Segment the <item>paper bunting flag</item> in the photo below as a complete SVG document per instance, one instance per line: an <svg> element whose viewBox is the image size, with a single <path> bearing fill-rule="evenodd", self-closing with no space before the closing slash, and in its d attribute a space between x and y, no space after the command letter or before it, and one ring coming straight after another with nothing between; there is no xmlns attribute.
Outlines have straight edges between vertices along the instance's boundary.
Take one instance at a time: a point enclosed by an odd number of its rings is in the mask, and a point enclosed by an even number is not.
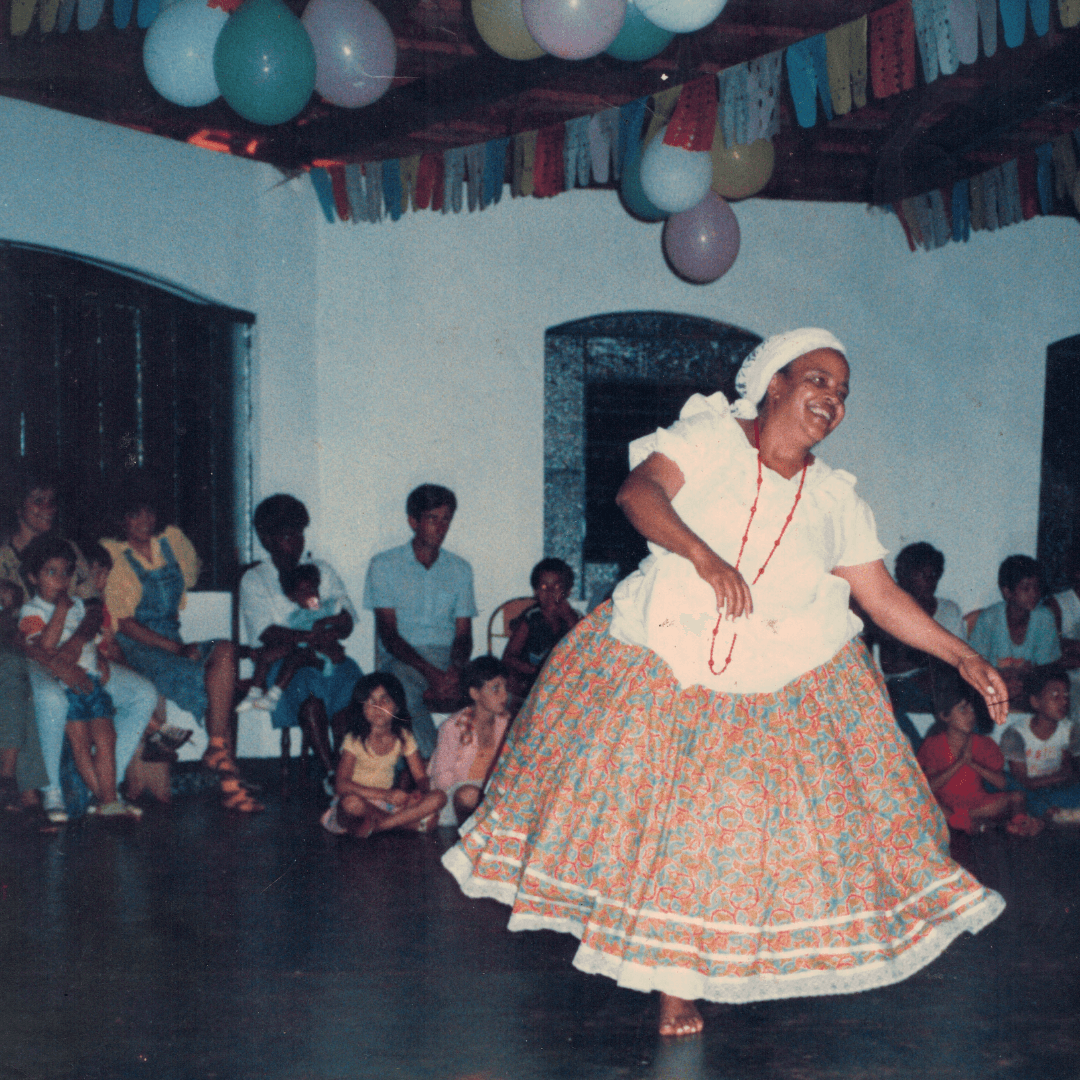
<svg viewBox="0 0 1080 1080"><path fill-rule="evenodd" d="M381 222L383 211L382 178L382 162L364 162L364 174L367 215L367 220L373 223Z"/></svg>
<svg viewBox="0 0 1080 1080"><path fill-rule="evenodd" d="M666 90L653 94L651 100L651 111L645 136L643 141L647 144L652 140L657 133L669 120L676 106L682 87L675 86Z"/></svg>
<svg viewBox="0 0 1080 1080"><path fill-rule="evenodd" d="M465 172L465 150L461 147L454 147L443 152L443 196L441 208L441 212L445 214L451 211L456 214L460 213L463 205L463 188Z"/></svg>
<svg viewBox="0 0 1080 1080"><path fill-rule="evenodd" d="M78 0L77 9L77 26L80 31L88 31L96 27L101 18L104 8L104 0Z"/></svg>
<svg viewBox="0 0 1080 1080"><path fill-rule="evenodd" d="M1029 153L1021 156L1017 161L1022 214L1023 220L1029 220L1039 213L1039 206L1037 176L1038 164L1035 154Z"/></svg>
<svg viewBox="0 0 1080 1080"><path fill-rule="evenodd" d="M159 8L159 0L138 0L136 19L138 27L142 29L148 28L157 16Z"/></svg>
<svg viewBox="0 0 1080 1080"><path fill-rule="evenodd" d="M846 115L852 108L866 106L866 71L867 21L865 16L826 33L827 68L832 106L837 115Z"/></svg>
<svg viewBox="0 0 1080 1080"><path fill-rule="evenodd" d="M534 168L534 194L538 197L550 197L558 194L564 190L564 175L563 142L565 129L563 123L540 129L537 133Z"/></svg>
<svg viewBox="0 0 1080 1080"><path fill-rule="evenodd" d="M925 196L916 196L903 199L901 203L901 212L903 219L907 224L910 236L915 245L928 249L929 245L929 239L928 235L930 227L929 212Z"/></svg>
<svg viewBox="0 0 1080 1080"><path fill-rule="evenodd" d="M998 17L997 0L977 0L978 13L983 52L986 57L991 57L996 54L997 44L997 31Z"/></svg>
<svg viewBox="0 0 1080 1080"><path fill-rule="evenodd" d="M11 0L10 28L12 36L20 36L29 30L36 5L36 0Z"/></svg>
<svg viewBox="0 0 1080 1080"><path fill-rule="evenodd" d="M720 72L717 76L718 118L726 145L731 146L749 144L749 66L744 63Z"/></svg>
<svg viewBox="0 0 1080 1080"><path fill-rule="evenodd" d="M382 181L384 205L387 214L394 221L399 220L407 203L403 198L403 190L401 180L400 162L396 159L391 159L384 162L382 168Z"/></svg>
<svg viewBox="0 0 1080 1080"><path fill-rule="evenodd" d="M1018 168L1018 162L1014 159L1001 165L1002 192L1001 207L999 211L999 218L1003 224L1019 224L1024 220Z"/></svg>
<svg viewBox="0 0 1080 1080"><path fill-rule="evenodd" d="M915 29L910 0L896 0L896 2L870 14L869 23L871 80L875 97L884 98L913 88L915 84Z"/></svg>
<svg viewBox="0 0 1080 1080"><path fill-rule="evenodd" d="M413 155L399 160L399 172L402 191L402 204L403 210L410 206L414 212L417 208L415 200L417 175L419 170L420 160L420 155Z"/></svg>
<svg viewBox="0 0 1080 1080"><path fill-rule="evenodd" d="M118 29L125 29L129 24L133 8L133 4L132 0L113 0L113 17L114 27Z"/></svg>
<svg viewBox="0 0 1080 1080"><path fill-rule="evenodd" d="M1036 148L1037 162L1037 187L1041 214L1048 215L1052 213L1053 209L1053 143L1045 143Z"/></svg>
<svg viewBox="0 0 1080 1080"><path fill-rule="evenodd" d="M1077 162L1072 135L1062 135L1052 143L1053 151L1055 194L1059 200L1067 203L1070 199L1073 186L1077 173Z"/></svg>
<svg viewBox="0 0 1080 1080"><path fill-rule="evenodd" d="M531 131L514 136L514 151L512 193L512 197L531 197L535 190L535 160L538 131Z"/></svg>
<svg viewBox="0 0 1080 1080"><path fill-rule="evenodd" d="M698 152L711 151L717 120L718 98L718 82L715 76L711 75L692 80L684 85L664 134L664 144ZM742 69L743 99L745 103L746 64L738 66ZM746 134L745 119L742 127L744 141Z"/></svg>
<svg viewBox="0 0 1080 1080"><path fill-rule="evenodd" d="M959 64L957 47L948 15L948 0L911 0L911 4L916 36L923 68L925 81L929 83L935 80L939 73L947 75L955 73Z"/></svg>
<svg viewBox="0 0 1080 1080"><path fill-rule="evenodd" d="M418 166L414 192L414 209L418 210L430 208L434 210L441 208L441 198L443 174L442 163L442 155L436 153L423 154ZM438 206L432 204L436 191L440 192Z"/></svg>
<svg viewBox="0 0 1080 1080"><path fill-rule="evenodd" d="M952 238L954 242L968 242L971 227L968 180L959 180L953 185L951 199L952 221Z"/></svg>
<svg viewBox="0 0 1080 1080"><path fill-rule="evenodd" d="M69 29L75 13L76 0L61 0L57 13L56 25L59 33L67 33Z"/></svg>
<svg viewBox="0 0 1080 1080"><path fill-rule="evenodd" d="M937 249L943 246L948 242L951 231L951 227L943 194L939 189L929 193L929 209L933 248Z"/></svg>
<svg viewBox="0 0 1080 1080"><path fill-rule="evenodd" d="M1027 0L999 0L999 6L1005 43L1009 48L1015 48L1022 44L1025 36L1027 5Z"/></svg>
<svg viewBox="0 0 1080 1080"><path fill-rule="evenodd" d="M616 182L620 176L620 162L618 141L620 112L618 108L611 108L591 117L588 128L588 136L592 175L595 181L600 184L606 184L612 171Z"/></svg>
<svg viewBox="0 0 1080 1080"><path fill-rule="evenodd" d="M999 217L999 208L1001 196L1001 183L1000 170L996 167L983 173L980 177L982 188L982 205L984 220L984 227L989 231L996 231L1001 223Z"/></svg>
<svg viewBox="0 0 1080 1080"><path fill-rule="evenodd" d="M39 15L39 25L42 33L52 33L56 27L57 19L60 6L60 0L41 0L38 7Z"/></svg>
<svg viewBox="0 0 1080 1080"><path fill-rule="evenodd" d="M344 165L340 164L332 164L325 167L331 181L332 195L337 215L340 221L349 220L351 207L346 188Z"/></svg>
<svg viewBox="0 0 1080 1080"><path fill-rule="evenodd" d="M363 165L350 163L344 166L344 175L347 197L350 204L350 216L354 225L367 220L367 202L364 184Z"/></svg>
<svg viewBox="0 0 1080 1080"><path fill-rule="evenodd" d="M584 116L567 121L564 126L563 151L563 190L571 190L576 186L587 187L590 181L590 152L588 135L589 117Z"/></svg>
<svg viewBox="0 0 1080 1080"><path fill-rule="evenodd" d="M328 222L333 224L335 219L334 214L334 200L331 180L328 172L320 167L310 168L309 174L312 185L316 193L321 208Z"/></svg>
<svg viewBox="0 0 1080 1080"><path fill-rule="evenodd" d="M825 35L820 34L789 46L786 53L789 86L800 126L809 128L815 125L817 120L816 99L820 97L827 120L834 119L828 75L827 49Z"/></svg>
<svg viewBox="0 0 1080 1080"><path fill-rule="evenodd" d="M746 137L749 144L764 138L772 138L780 129L780 91L782 78L783 50L778 50L765 56L748 62L747 67L747 128ZM861 63L863 101L865 105L865 86L866 68L864 39L863 55Z"/></svg>
<svg viewBox="0 0 1080 1080"><path fill-rule="evenodd" d="M977 0L946 0L949 21L955 42L957 57L960 63L970 65L978 60L978 12Z"/></svg>
<svg viewBox="0 0 1080 1080"><path fill-rule="evenodd" d="M621 173L631 155L637 150L642 140L642 131L648 106L648 99L642 98L628 103L619 108L618 146L620 163L618 172Z"/></svg>
<svg viewBox="0 0 1080 1080"><path fill-rule="evenodd" d="M485 144L474 144L464 149L464 154L467 182L467 204L470 214L478 209L483 210L487 204L482 201L484 158Z"/></svg>
<svg viewBox="0 0 1080 1080"><path fill-rule="evenodd" d="M1058 4L1060 20L1063 28L1072 28L1080 24L1080 0L1058 0Z"/></svg>
<svg viewBox="0 0 1080 1080"><path fill-rule="evenodd" d="M510 139L508 137L490 141L485 145L482 205L496 204L501 200L506 170L506 160Z"/></svg>
<svg viewBox="0 0 1080 1080"><path fill-rule="evenodd" d="M902 203L892 204L891 207L902 227L910 251L916 252L916 244L910 228L904 213L904 209Z"/></svg>

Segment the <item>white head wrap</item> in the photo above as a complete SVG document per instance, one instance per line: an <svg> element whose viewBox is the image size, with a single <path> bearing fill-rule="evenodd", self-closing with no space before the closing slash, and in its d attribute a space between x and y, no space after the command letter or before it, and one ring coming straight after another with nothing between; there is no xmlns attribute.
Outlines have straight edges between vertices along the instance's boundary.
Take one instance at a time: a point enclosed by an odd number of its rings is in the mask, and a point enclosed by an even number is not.
<svg viewBox="0 0 1080 1080"><path fill-rule="evenodd" d="M736 377L735 386L739 398L732 407L732 414L739 419L753 420L758 414L757 406L764 396L772 377L794 360L809 352L824 348L835 350L846 358L846 350L843 344L827 331L819 328L801 328L768 338L754 349L743 362Z"/></svg>

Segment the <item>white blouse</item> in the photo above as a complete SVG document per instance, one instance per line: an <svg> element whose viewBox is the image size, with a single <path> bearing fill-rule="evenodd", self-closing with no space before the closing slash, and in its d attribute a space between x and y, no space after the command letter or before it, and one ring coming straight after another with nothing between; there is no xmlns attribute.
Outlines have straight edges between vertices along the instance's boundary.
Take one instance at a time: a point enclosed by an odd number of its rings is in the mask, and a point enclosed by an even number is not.
<svg viewBox="0 0 1080 1080"><path fill-rule="evenodd" d="M815 460L807 470L801 498L783 539L758 583L751 586L754 614L721 625L713 654L714 668L722 669L734 632L738 635L730 665L721 676L712 675L708 666L712 633L717 617L715 592L698 575L689 561L650 542L650 555L616 588L610 632L618 641L651 649L664 659L684 687L700 684L714 691L740 694L773 692L833 657L863 626L849 608L849 585L831 572L835 567L867 564L884 557L871 510L855 493L856 477ZM656 451L677 464L686 480L672 504L682 520L726 561L734 565L754 500L757 480L757 451L751 446L722 393L693 396L686 402L676 423L630 444L631 469ZM765 466L759 502L739 568L749 585L769 554L795 501L801 473L789 481Z"/></svg>

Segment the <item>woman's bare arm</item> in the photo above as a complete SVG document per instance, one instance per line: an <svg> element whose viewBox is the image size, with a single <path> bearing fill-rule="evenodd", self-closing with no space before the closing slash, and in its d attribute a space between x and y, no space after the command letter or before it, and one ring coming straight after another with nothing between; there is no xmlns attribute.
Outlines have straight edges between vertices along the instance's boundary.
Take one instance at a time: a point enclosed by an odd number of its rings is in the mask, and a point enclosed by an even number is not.
<svg viewBox="0 0 1080 1080"><path fill-rule="evenodd" d="M902 642L938 658L957 668L961 676L984 697L993 720L1000 725L1005 722L1008 710L1008 693L1000 674L968 644L948 632L931 618L909 594L896 585L881 560L856 566L834 568L833 573L849 583L852 594L878 626Z"/></svg>
<svg viewBox="0 0 1080 1080"><path fill-rule="evenodd" d="M662 454L653 453L630 473L616 496L616 502L636 530L645 538L690 561L701 578L714 589L717 600L717 611L723 610L730 620L752 612L753 606L749 587L740 573L718 555L682 521L671 502L685 484L685 477L677 464Z"/></svg>

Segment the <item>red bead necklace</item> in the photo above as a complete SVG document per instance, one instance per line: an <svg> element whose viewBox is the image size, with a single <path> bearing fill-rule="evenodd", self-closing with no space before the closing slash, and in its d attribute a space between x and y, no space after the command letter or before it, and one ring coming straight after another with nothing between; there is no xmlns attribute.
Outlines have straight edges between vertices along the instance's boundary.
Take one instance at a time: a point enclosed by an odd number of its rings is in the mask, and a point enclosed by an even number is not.
<svg viewBox="0 0 1080 1080"><path fill-rule="evenodd" d="M754 418L754 444L757 451L757 480L755 498L751 508L746 528L743 535L734 569L738 571L749 533L758 505L763 479L763 471L760 447L759 420ZM767 557L750 584L755 585L761 577L778 547L792 519L800 500L810 459L808 454L802 468L799 484L792 507ZM724 673L730 664L738 634L733 634L731 644L722 668L718 670L714 667L714 657L715 641L723 621L723 612L720 612L712 634L708 664L711 673L718 676Z"/></svg>

